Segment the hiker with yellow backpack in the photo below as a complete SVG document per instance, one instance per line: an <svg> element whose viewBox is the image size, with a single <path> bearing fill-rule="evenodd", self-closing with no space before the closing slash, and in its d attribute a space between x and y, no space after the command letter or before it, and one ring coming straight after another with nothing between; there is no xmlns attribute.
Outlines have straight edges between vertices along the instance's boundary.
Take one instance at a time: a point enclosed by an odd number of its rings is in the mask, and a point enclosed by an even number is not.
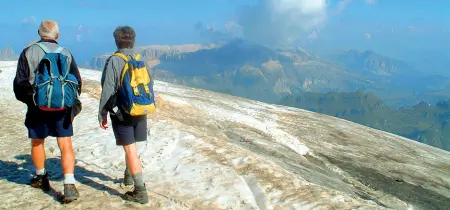
<svg viewBox="0 0 450 210"><path fill-rule="evenodd" d="M134 30L128 26L117 27L113 33L118 51L109 57L105 64L103 71L101 80L102 92L99 107L98 119L101 128L106 130L108 128L107 115L109 111L113 130L116 141L116 145L123 146L125 153L126 168L124 174L124 185L134 185L134 190L125 193L124 198L126 200L144 204L148 202L148 197L145 185L142 175L142 166L138 156L136 142L142 142L147 140L147 114L152 113L155 109L155 99L153 89L153 81L150 69L145 61L140 61L140 55L135 53L134 46L136 35Z"/></svg>

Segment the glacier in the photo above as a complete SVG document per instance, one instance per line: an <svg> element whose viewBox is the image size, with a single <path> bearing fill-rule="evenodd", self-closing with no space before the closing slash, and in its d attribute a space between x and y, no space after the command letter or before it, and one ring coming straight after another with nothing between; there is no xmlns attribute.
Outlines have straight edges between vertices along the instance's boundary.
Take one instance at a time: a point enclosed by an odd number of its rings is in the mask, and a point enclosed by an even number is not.
<svg viewBox="0 0 450 210"><path fill-rule="evenodd" d="M12 88L17 62L3 60L0 64L0 116L2 120L0 127L0 208L9 209L88 209L133 209L137 208L154 209L448 209L450 205L450 153L445 151L398 136L333 117L299 109L263 103L219 93L156 81L157 111L148 117L148 141L138 144L140 158L143 164L143 176L148 189L150 202L144 206L123 201L119 195L129 189L121 184L125 167L123 148L116 146L111 126L105 131L99 128L97 120L101 72L88 69L80 69L84 84L81 100L83 105L82 112L75 118L73 142L76 155L75 176L81 199L63 206L56 200L62 190L62 176L58 146L54 138L48 138L45 144L51 183L54 190L46 194L25 184L34 171L30 156L30 142L23 122L27 107L15 99Z"/></svg>

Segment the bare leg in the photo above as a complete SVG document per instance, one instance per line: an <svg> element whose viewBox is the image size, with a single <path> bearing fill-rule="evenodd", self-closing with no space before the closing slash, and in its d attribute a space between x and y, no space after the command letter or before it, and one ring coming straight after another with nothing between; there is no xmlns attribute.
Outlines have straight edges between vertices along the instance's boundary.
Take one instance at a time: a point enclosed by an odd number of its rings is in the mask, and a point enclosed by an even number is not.
<svg viewBox="0 0 450 210"><path fill-rule="evenodd" d="M31 154L33 163L37 171L45 168L45 164L46 156L44 146L44 139L32 139L32 145Z"/></svg>
<svg viewBox="0 0 450 210"><path fill-rule="evenodd" d="M61 154L63 173L66 174L74 174L75 157L74 150L73 150L71 137L60 137L62 138L57 138L59 148L60 148Z"/></svg>
<svg viewBox="0 0 450 210"><path fill-rule="evenodd" d="M44 146L44 139L32 139L31 144L32 144L31 153L32 161L35 167L36 171L36 173L32 180L30 181L30 185L35 188L40 188L45 191L49 191L50 189L50 185L45 167L46 157Z"/></svg>
<svg viewBox="0 0 450 210"><path fill-rule="evenodd" d="M142 166L137 154L136 143L134 143L123 147L125 151L126 155L126 164L129 171L131 175L134 175L142 172Z"/></svg>

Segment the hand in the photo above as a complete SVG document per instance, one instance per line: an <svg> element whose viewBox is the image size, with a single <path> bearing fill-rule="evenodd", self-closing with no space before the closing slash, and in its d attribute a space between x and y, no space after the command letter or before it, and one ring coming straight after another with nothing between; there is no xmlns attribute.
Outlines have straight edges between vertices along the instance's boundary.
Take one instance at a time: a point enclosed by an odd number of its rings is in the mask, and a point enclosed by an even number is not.
<svg viewBox="0 0 450 210"><path fill-rule="evenodd" d="M107 124L107 120L104 120L99 123L101 128L105 130L108 128Z"/></svg>

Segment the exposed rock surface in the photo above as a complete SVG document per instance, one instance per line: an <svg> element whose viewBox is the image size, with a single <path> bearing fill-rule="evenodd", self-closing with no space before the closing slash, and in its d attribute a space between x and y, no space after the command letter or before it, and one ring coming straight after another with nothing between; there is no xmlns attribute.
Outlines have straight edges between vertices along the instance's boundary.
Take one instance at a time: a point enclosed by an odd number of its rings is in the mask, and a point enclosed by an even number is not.
<svg viewBox="0 0 450 210"><path fill-rule="evenodd" d="M297 109L270 105L227 95L156 81L155 86L158 101L157 112L149 116L149 142L139 145L140 157L144 167L144 180L147 184L151 202L142 208L158 209L388 209L447 209L450 205L450 153L394 135L328 116ZM104 132L98 127L97 116L100 72L83 70L82 75L87 82L82 97L83 111L74 121L75 135L73 139L77 159L76 172L81 199L63 207L56 201L57 193L62 190L59 151L55 140L51 138L46 142L47 164L54 190L47 195L26 185L33 168L29 154L30 145L23 123L25 106L15 100L11 84L16 68L16 62L1 62L0 67L4 70L0 79L0 115L3 121L0 130L0 208L11 209L33 208L72 209L98 209L137 208L141 206L121 201L119 195L126 191L120 184L125 165L123 149L116 146L111 128Z"/></svg>

